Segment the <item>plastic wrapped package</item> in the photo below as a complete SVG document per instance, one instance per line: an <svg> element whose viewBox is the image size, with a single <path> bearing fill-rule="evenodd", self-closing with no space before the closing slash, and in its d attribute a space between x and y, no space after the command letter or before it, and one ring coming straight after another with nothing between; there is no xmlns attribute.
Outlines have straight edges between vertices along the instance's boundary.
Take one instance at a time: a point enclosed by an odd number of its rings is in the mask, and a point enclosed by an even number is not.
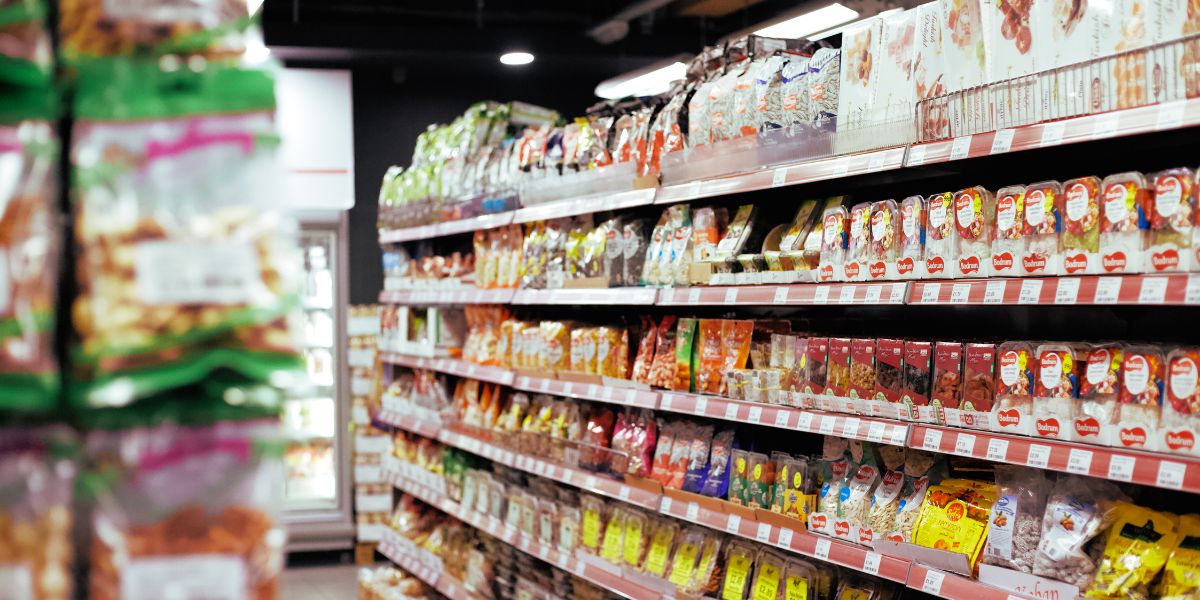
<svg viewBox="0 0 1200 600"><path fill-rule="evenodd" d="M1031 573L1041 534L1042 517L1045 513L1046 502L1053 484L1041 470L1014 465L997 465L995 471L999 497L992 508L988 528L988 537L982 559L983 563Z"/></svg>
<svg viewBox="0 0 1200 600"><path fill-rule="evenodd" d="M900 233L898 257L896 263L897 276L902 279L922 278L926 276L925 266L926 260L926 219L927 215L925 199L919 195L905 198L900 205Z"/></svg>
<svg viewBox="0 0 1200 600"><path fill-rule="evenodd" d="M640 570L645 559L652 533L652 520L640 511L630 509L626 511L624 536L621 560L624 564Z"/></svg>
<svg viewBox="0 0 1200 600"><path fill-rule="evenodd" d="M785 563L784 569L783 600L807 599L809 598L820 599L819 571L814 564L797 558L788 558Z"/></svg>
<svg viewBox="0 0 1200 600"><path fill-rule="evenodd" d="M605 525L599 552L599 557L613 565L620 565L622 561L626 531L626 526L631 509L627 509L623 504L611 509Z"/></svg>
<svg viewBox="0 0 1200 600"><path fill-rule="evenodd" d="M863 529L870 530L870 510L875 490L880 482L880 470L871 464L862 464L855 470L839 493L838 504L839 519L835 522L834 535L857 542L870 542L872 539L869 531L865 532L867 536L863 537Z"/></svg>
<svg viewBox="0 0 1200 600"><path fill-rule="evenodd" d="M1125 502L1118 502L1113 510L1113 521L1104 537L1105 544L1100 563L1086 595L1093 598L1132 598L1138 600L1147 600L1150 596L1150 584L1166 564L1172 548L1177 545L1179 537L1177 516L1148 509Z"/></svg>
<svg viewBox="0 0 1200 600"><path fill-rule="evenodd" d="M560 551L571 553L579 546L583 516L580 508L568 506L561 506L559 512L559 527L557 535L557 546Z"/></svg>
<svg viewBox="0 0 1200 600"><path fill-rule="evenodd" d="M845 257L842 267L842 281L862 281L868 278L867 273L871 258L871 238L872 232L871 203L859 203L850 208L848 230L848 239Z"/></svg>
<svg viewBox="0 0 1200 600"><path fill-rule="evenodd" d="M1102 182L1103 202L1100 214L1100 271L1106 274L1133 273L1142 271L1142 261L1138 258L1143 255L1145 237L1144 232L1148 224L1143 210L1147 204L1146 198L1149 192L1144 176L1136 171L1109 175Z"/></svg>
<svg viewBox="0 0 1200 600"><path fill-rule="evenodd" d="M646 383L656 387L671 389L674 385L676 365L676 318L672 315L665 315L657 328L654 357Z"/></svg>
<svg viewBox="0 0 1200 600"><path fill-rule="evenodd" d="M1166 384L1166 399L1162 408L1160 447L1167 451L1185 454L1196 454L1199 450L1194 442L1200 435L1200 357L1200 349L1190 347L1173 350L1168 357Z"/></svg>
<svg viewBox="0 0 1200 600"><path fill-rule="evenodd" d="M820 257L820 265L818 269L818 281L823 282L840 281L844 276L843 269L847 256L848 232L847 228L849 215L845 207L838 205L826 209L823 214L822 219L823 224Z"/></svg>
<svg viewBox="0 0 1200 600"><path fill-rule="evenodd" d="M679 535L680 525L673 519L658 518L652 520L648 537L649 541L644 559L639 570L654 577L665 578L669 564L670 554L675 545L676 539Z"/></svg>
<svg viewBox="0 0 1200 600"><path fill-rule="evenodd" d="M778 254L768 251L764 253L769 267L773 270L808 271L816 267L805 260L803 245L812 231L817 220L820 216L817 212L819 203L815 200L804 200L801 204L791 223L780 238Z"/></svg>
<svg viewBox="0 0 1200 600"><path fill-rule="evenodd" d="M692 227L691 214L688 205L674 205L668 208L673 235L669 243L669 266L664 270L660 265L660 284L666 286L685 286L689 284L689 272L694 253L691 246L692 242Z"/></svg>
<svg viewBox="0 0 1200 600"><path fill-rule="evenodd" d="M769 550L763 550L758 554L752 583L749 590L749 597L753 600L785 600L786 596L785 567L786 560L782 554Z"/></svg>
<svg viewBox="0 0 1200 600"><path fill-rule="evenodd" d="M833 600L883 600L888 596L880 581L864 577L851 575L840 577L836 595Z"/></svg>
<svg viewBox="0 0 1200 600"><path fill-rule="evenodd" d="M621 230L622 240L620 245L622 252L622 278L618 284L631 287L643 284L642 275L649 251L646 235L647 221L643 219L638 219L623 223ZM610 281L616 279L610 276Z"/></svg>
<svg viewBox="0 0 1200 600"><path fill-rule="evenodd" d="M949 192L929 196L927 200L925 251L926 277L931 278L948 278L957 273L958 249L955 232L955 196Z"/></svg>
<svg viewBox="0 0 1200 600"><path fill-rule="evenodd" d="M903 378L904 340L883 338L876 341L876 362L873 399L893 404L901 403L903 395Z"/></svg>
<svg viewBox="0 0 1200 600"><path fill-rule="evenodd" d="M734 432L730 430L722 430L714 435L709 456L707 468L703 482L698 491L703 495L719 498L725 498L729 489L731 478L731 465L734 442Z"/></svg>
<svg viewBox="0 0 1200 600"><path fill-rule="evenodd" d="M719 587L720 562L719 562L722 546L721 538L716 535L706 532L701 532L698 550L698 556L688 584L683 588L686 593L715 593Z"/></svg>
<svg viewBox="0 0 1200 600"><path fill-rule="evenodd" d="M900 209L895 201L890 199L876 202L871 205L870 242L869 263L866 270L866 278L871 281L892 280L899 278L897 263L900 255L901 237L900 232L901 222Z"/></svg>
<svg viewBox="0 0 1200 600"><path fill-rule="evenodd" d="M1071 432L1072 440L1093 443L1107 443L1111 441L1112 430L1117 426L1118 410L1118 392L1120 385L1120 373L1124 352L1120 345L1114 344L1098 344L1088 348L1081 370L1077 408Z"/></svg>
<svg viewBox="0 0 1200 600"><path fill-rule="evenodd" d="M711 425L694 426L692 434L685 449L686 465L686 471L682 479L683 483L682 490L690 492L699 493L708 472L710 453L712 447L714 433Z"/></svg>
<svg viewBox="0 0 1200 600"><path fill-rule="evenodd" d="M802 384L801 391L810 400L815 396L824 394L827 383L828 369L827 365L828 357L829 338L821 337L809 337L807 341L802 367L803 371L801 378Z"/></svg>
<svg viewBox="0 0 1200 600"><path fill-rule="evenodd" d="M995 394L994 381L994 375L996 348L995 344L975 343L967 343L964 349L961 408L965 411L976 411L984 413L990 413L993 407Z"/></svg>
<svg viewBox="0 0 1200 600"><path fill-rule="evenodd" d="M780 54L774 54L765 58L756 72L753 84L753 108L757 114L755 118L761 132L779 128L784 126L783 105L783 83L781 74L789 58Z"/></svg>
<svg viewBox="0 0 1200 600"><path fill-rule="evenodd" d="M1036 360L1036 355L1032 346L1025 342L1006 342L997 346L996 355L996 369L995 398L991 422L993 430L1003 432L1029 433L1033 410L1033 394Z"/></svg>
<svg viewBox="0 0 1200 600"><path fill-rule="evenodd" d="M808 82L811 122L817 128L823 130L831 130L836 126L840 91L840 74L841 50L834 48L818 48L808 63Z"/></svg>
<svg viewBox="0 0 1200 600"><path fill-rule="evenodd" d="M722 369L724 349L723 328L724 320L718 319L700 319L698 325L698 331L696 336L695 377L695 391L699 393L716 394L721 394L723 390L722 383ZM681 384L676 388L682 391L689 389ZM688 351L687 356L690 361L691 355Z"/></svg>
<svg viewBox="0 0 1200 600"><path fill-rule="evenodd" d="M92 513L89 598L112 599L161 589L162 582L169 581L183 589L205 589L209 595L265 599L277 596L286 534L278 511L283 504L282 432L277 422L262 420L185 427L175 426L92 432L86 442L88 453L104 470Z"/></svg>
<svg viewBox="0 0 1200 600"><path fill-rule="evenodd" d="M1067 181L1063 184L1064 196L1062 215L1062 258L1061 273L1068 275L1096 274L1101 272L1100 242L1102 190L1106 187L1098 177L1088 176ZM1119 211L1119 207L1114 207L1114 211Z"/></svg>
<svg viewBox="0 0 1200 600"><path fill-rule="evenodd" d="M1200 563L1200 515L1188 514L1179 517L1178 528L1177 545L1173 548L1164 568L1163 576L1159 580L1153 591L1164 600L1182 600L1193 597L1200 591L1200 571L1197 567Z"/></svg>
<svg viewBox="0 0 1200 600"><path fill-rule="evenodd" d="M1042 522L1041 535L1033 566L1033 574L1065 582L1084 590L1091 581L1097 569L1097 559L1088 552L1087 544L1111 523L1117 503L1127 499L1112 482L1082 477L1067 477L1056 482L1047 502Z"/></svg>
<svg viewBox="0 0 1200 600"><path fill-rule="evenodd" d="M88 406L118 406L169 388L198 383L215 369L231 369L245 376L282 384L305 376L298 346L298 294L303 262L296 245L297 226L284 209L276 174L273 81L265 72L210 68L202 73L163 73L153 64L106 63L79 77L71 163L78 177L73 199L79 292L71 311L78 336L73 361L87 388L72 396ZM242 100L230 107L226 95L234 93ZM148 96L155 100L153 107L142 106Z"/></svg>
<svg viewBox="0 0 1200 600"><path fill-rule="evenodd" d="M910 340L904 342L903 389L901 401L907 406L910 419L917 420L920 412L919 408L930 404L932 385L932 369L934 353L933 344L926 341L916 341Z"/></svg>
<svg viewBox="0 0 1200 600"><path fill-rule="evenodd" d="M719 262L727 262L733 259L741 253L753 230L753 221L755 214L755 205L743 205L738 207L734 216L729 222L721 239L717 244L714 255L714 259Z"/></svg>
<svg viewBox="0 0 1200 600"><path fill-rule="evenodd" d="M1058 181L1044 181L1029 185L1026 191L1024 204L1023 231L1025 250L1021 257L1018 275L1029 276L1055 275L1059 273L1059 266L1061 262L1061 206L1064 202L1063 189Z"/></svg>
<svg viewBox="0 0 1200 600"><path fill-rule="evenodd" d="M0 483L6 491L0 507L0 538L4 556L0 561L0 579L6 593L13 597L35 600L65 600L73 597L72 498L76 466L71 458L77 442L66 428L23 428L0 428Z"/></svg>
<svg viewBox="0 0 1200 600"><path fill-rule="evenodd" d="M864 400L874 399L876 372L876 340L869 338L854 338L851 343L851 349L849 379L849 397Z"/></svg>
<svg viewBox="0 0 1200 600"><path fill-rule="evenodd" d="M780 74L780 82L782 101L781 106L782 114L780 118L780 125L785 128L797 125L806 125L812 122L814 116L814 106L810 91L809 81L811 57L801 56L787 56Z"/></svg>
<svg viewBox="0 0 1200 600"><path fill-rule="evenodd" d="M745 505L746 501L746 491L749 480L749 451L734 448L731 452L731 460L732 468L729 474L727 500L736 504Z"/></svg>
<svg viewBox="0 0 1200 600"><path fill-rule="evenodd" d="M636 272L639 276L638 281L641 285L656 286L661 283L661 269L664 253L669 252L669 240L674 236L669 221L669 209L664 209L658 221L651 231L651 235L646 245L646 250L641 270ZM525 254L528 260L528 247ZM529 241L528 236L526 242L527 248ZM627 279L630 274L627 270Z"/></svg>
<svg viewBox="0 0 1200 600"><path fill-rule="evenodd" d="M596 328L596 363L595 372L601 376L619 379L624 379L628 377L628 332L624 329L604 326Z"/></svg>
<svg viewBox="0 0 1200 600"><path fill-rule="evenodd" d="M753 508L764 508L769 509L772 503L772 496L775 480L775 464L767 455L750 451L747 455L748 466L746 474L746 486L743 492L743 497L746 506Z"/></svg>
<svg viewBox="0 0 1200 600"><path fill-rule="evenodd" d="M1070 439L1068 424L1073 422L1078 378L1077 361L1074 349L1070 346L1062 344L1042 344L1036 349L1037 365L1033 402L1034 432L1037 436L1058 439Z"/></svg>
<svg viewBox="0 0 1200 600"><path fill-rule="evenodd" d="M933 352L933 372L930 396L930 402L940 414L941 410L947 408L955 409L959 408L962 396L961 392L963 383L963 344L956 342L935 342Z"/></svg>
<svg viewBox="0 0 1200 600"><path fill-rule="evenodd" d="M137 4L103 2L99 0L67 0L59 6L59 25L63 55L68 61L81 62L100 57L139 55L157 55L165 53L201 55L209 59L233 60L246 51L253 38L262 38L249 11L249 3L236 0L145 7Z"/></svg>
<svg viewBox="0 0 1200 600"><path fill-rule="evenodd" d="M850 338L829 338L826 386L822 394L832 398L847 398L849 394L851 353L852 343Z"/></svg>
<svg viewBox="0 0 1200 600"><path fill-rule="evenodd" d="M1196 206L1193 170L1186 168L1173 168L1149 175L1150 190L1144 197L1148 205L1143 211L1148 221L1145 244L1145 257L1142 270L1149 273L1193 270L1197 267L1195 253L1192 243Z"/></svg>
<svg viewBox="0 0 1200 600"><path fill-rule="evenodd" d="M979 186L974 186L957 192L954 197L954 218L957 235L955 242L957 246L957 269L953 271L955 277L985 277L990 274L991 258L991 234L994 227L995 215L995 199L991 192Z"/></svg>
<svg viewBox="0 0 1200 600"><path fill-rule="evenodd" d="M596 350L597 328L575 328L570 331L570 370L579 373L596 373Z"/></svg>
<svg viewBox="0 0 1200 600"><path fill-rule="evenodd" d="M911 543L913 534L930 481L929 476L911 477L906 476L905 487L897 504L893 528L886 536L889 540Z"/></svg>
<svg viewBox="0 0 1200 600"><path fill-rule="evenodd" d="M931 548L938 548L966 555L971 569L975 567L983 548L986 537L990 511L996 499L995 485L963 480L946 480L938 484L929 487L914 529L912 540L914 544Z"/></svg>
<svg viewBox="0 0 1200 600"><path fill-rule="evenodd" d="M1002 187L997 193L996 216L992 238L991 276L1018 276L1021 272L1021 257L1025 255L1027 244L1024 234L1026 187L1021 185Z"/></svg>
<svg viewBox="0 0 1200 600"><path fill-rule="evenodd" d="M1153 346L1139 345L1128 345L1123 348L1123 360L1121 366L1121 383L1118 393L1119 429L1114 444L1124 448L1145 449L1156 449L1156 443L1162 411L1166 359L1161 349Z"/></svg>
<svg viewBox="0 0 1200 600"><path fill-rule="evenodd" d="M605 526L608 521L608 511L604 501L597 497L585 494L580 496L580 509L581 513L579 545L586 553L599 555L605 534Z"/></svg>
<svg viewBox="0 0 1200 600"><path fill-rule="evenodd" d="M751 586L754 568L758 552L754 545L740 540L734 540L725 548L723 563L724 572L719 599L724 600L741 600L745 598Z"/></svg>

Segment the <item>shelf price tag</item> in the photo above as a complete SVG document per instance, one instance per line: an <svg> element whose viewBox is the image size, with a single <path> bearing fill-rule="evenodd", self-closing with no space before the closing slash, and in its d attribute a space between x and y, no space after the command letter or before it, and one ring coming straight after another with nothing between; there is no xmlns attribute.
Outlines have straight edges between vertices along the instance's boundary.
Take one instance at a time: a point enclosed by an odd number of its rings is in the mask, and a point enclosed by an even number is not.
<svg viewBox="0 0 1200 600"><path fill-rule="evenodd" d="M1077 278L1062 278L1057 280L1057 286L1055 292L1054 304L1060 304L1071 305L1076 304L1080 285L1080 280Z"/></svg>
<svg viewBox="0 0 1200 600"><path fill-rule="evenodd" d="M762 407L756 405L750 407L748 415L747 420L752 423L761 423L762 411Z"/></svg>
<svg viewBox="0 0 1200 600"><path fill-rule="evenodd" d="M696 398L695 406L693 412L695 415L702 416L706 414L707 405L708 401L706 397L700 396Z"/></svg>
<svg viewBox="0 0 1200 600"><path fill-rule="evenodd" d="M872 575L878 575L881 559L881 555L874 552L867 552L864 558L863 571Z"/></svg>
<svg viewBox="0 0 1200 600"><path fill-rule="evenodd" d="M927 450L940 451L942 435L941 430L930 428L925 431L922 447Z"/></svg>
<svg viewBox="0 0 1200 600"><path fill-rule="evenodd" d="M971 135L956 137L952 143L950 154L950 160L960 160L968 157L970 150L972 139Z"/></svg>
<svg viewBox="0 0 1200 600"><path fill-rule="evenodd" d="M860 419L851 417L847 417L843 422L842 433L842 437L856 437L861 423Z"/></svg>
<svg viewBox="0 0 1200 600"><path fill-rule="evenodd" d="M1092 140L1101 139L1114 136L1118 132L1120 116L1118 112L1104 113L1098 116L1094 124L1092 135Z"/></svg>
<svg viewBox="0 0 1200 600"><path fill-rule="evenodd" d="M891 284L891 290L889 296L889 304L900 304L904 302L908 284L904 283Z"/></svg>
<svg viewBox="0 0 1200 600"><path fill-rule="evenodd" d="M737 533L740 531L741 519L740 515L736 514L730 514L727 519L726 530L729 533Z"/></svg>
<svg viewBox="0 0 1200 600"><path fill-rule="evenodd" d="M1123 281L1121 277L1100 277L1096 283L1096 289L1094 299L1094 304L1114 304L1118 302L1121 286Z"/></svg>
<svg viewBox="0 0 1200 600"><path fill-rule="evenodd" d="M695 502L689 502L687 505L685 516L686 520L695 521L698 519L699 505Z"/></svg>
<svg viewBox="0 0 1200 600"><path fill-rule="evenodd" d="M836 417L822 416L819 425L819 432L824 435L832 435L834 431L836 423Z"/></svg>
<svg viewBox="0 0 1200 600"><path fill-rule="evenodd" d="M819 285L814 291L813 304L827 304L829 295L829 286L825 285Z"/></svg>
<svg viewBox="0 0 1200 600"><path fill-rule="evenodd" d="M1042 127L1042 133L1040 145L1042 147L1061 145L1064 136L1066 123L1062 121L1057 121L1044 124Z"/></svg>
<svg viewBox="0 0 1200 600"><path fill-rule="evenodd" d="M902 446L906 446L908 426L904 425L894 425L890 427L890 433L888 441L891 445Z"/></svg>
<svg viewBox="0 0 1200 600"><path fill-rule="evenodd" d="M921 303L924 304L936 304L940 295L941 283L927 283L922 286Z"/></svg>
<svg viewBox="0 0 1200 600"><path fill-rule="evenodd" d="M544 545L539 545L538 552L538 557L544 561L549 562L549 548Z"/></svg>
<svg viewBox="0 0 1200 600"><path fill-rule="evenodd" d="M868 172L874 172L882 170L884 167L887 153L883 151L880 151L870 154L867 168Z"/></svg>
<svg viewBox="0 0 1200 600"><path fill-rule="evenodd" d="M868 441L877 442L882 442L886 431L886 426L883 422L872 421L869 426L867 436L866 435Z"/></svg>
<svg viewBox="0 0 1200 600"><path fill-rule="evenodd" d="M738 295L738 288L734 287L731 287L726 289L724 297L724 303L729 304L736 303Z"/></svg>
<svg viewBox="0 0 1200 600"><path fill-rule="evenodd" d="M922 591L934 595L940 595L942 585L945 576L942 572L932 569L928 569L922 584Z"/></svg>
<svg viewBox="0 0 1200 600"><path fill-rule="evenodd" d="M562 395L569 396L574 393L574 386L573 382L568 381L563 385Z"/></svg>
<svg viewBox="0 0 1200 600"><path fill-rule="evenodd" d="M1087 475L1090 471L1093 458L1093 451L1076 448L1072 448L1069 452L1067 466L1067 471L1073 473Z"/></svg>
<svg viewBox="0 0 1200 600"><path fill-rule="evenodd" d="M1022 281L1018 301L1019 304L1037 304L1040 300L1043 283L1041 279L1028 279Z"/></svg>
<svg viewBox="0 0 1200 600"><path fill-rule="evenodd" d="M788 301L789 288L785 287L777 287L774 293L773 304L778 305L786 304Z"/></svg>
<svg viewBox="0 0 1200 600"><path fill-rule="evenodd" d="M968 302L971 287L971 283L956 283L952 285L950 300L951 304L963 304Z"/></svg>
<svg viewBox="0 0 1200 600"><path fill-rule="evenodd" d="M668 496L664 496L661 498L659 511L664 514L671 514L673 499Z"/></svg>
<svg viewBox="0 0 1200 600"><path fill-rule="evenodd" d="M1164 301L1168 282L1168 278L1164 277L1146 277L1141 280L1141 286L1138 299L1138 304L1162 304Z"/></svg>
<svg viewBox="0 0 1200 600"><path fill-rule="evenodd" d="M829 539L817 539L815 550L814 548L814 556L818 559L826 561L828 560L831 543Z"/></svg>
<svg viewBox="0 0 1200 600"><path fill-rule="evenodd" d="M1009 443L1007 439L991 438L988 443L986 458L993 461L1006 461Z"/></svg>
<svg viewBox="0 0 1200 600"><path fill-rule="evenodd" d="M805 411L800 413L798 419L797 428L802 430L811 431L812 427L813 413Z"/></svg>
<svg viewBox="0 0 1200 600"><path fill-rule="evenodd" d="M737 420L738 416L738 405L731 402L726 404L724 418L728 420Z"/></svg>
<svg viewBox="0 0 1200 600"><path fill-rule="evenodd" d="M1002 129L995 132L990 150L990 154L1006 153L1010 151L1015 131L1012 129Z"/></svg>
<svg viewBox="0 0 1200 600"><path fill-rule="evenodd" d="M631 490L630 486L626 485L621 485L619 493L619 498L623 501L629 501L631 494Z"/></svg>
<svg viewBox="0 0 1200 600"><path fill-rule="evenodd" d="M787 428L788 426L790 416L790 412L784 409L778 409L776 414L774 423L776 427L783 428Z"/></svg>
<svg viewBox="0 0 1200 600"><path fill-rule="evenodd" d="M905 161L908 166L919 166L925 162L926 146L922 145L914 145L909 147L908 152L907 160Z"/></svg>
<svg viewBox="0 0 1200 600"><path fill-rule="evenodd" d="M870 304L879 304L881 300L883 285L871 285L866 287L865 298L865 303Z"/></svg>
<svg viewBox="0 0 1200 600"><path fill-rule="evenodd" d="M1156 123L1156 130L1176 129L1182 125L1185 112L1185 100L1178 101L1159 105Z"/></svg>
<svg viewBox="0 0 1200 600"><path fill-rule="evenodd" d="M787 168L775 168L772 178L772 187L779 187L786 184L787 174Z"/></svg>
<svg viewBox="0 0 1200 600"><path fill-rule="evenodd" d="M984 300L984 304L1001 304L1004 300L1004 293L1006 286L1006 281L1002 280L987 281L985 289Z"/></svg>
<svg viewBox="0 0 1200 600"><path fill-rule="evenodd" d="M1047 467L1051 449L1049 446L1037 444L1031 444L1029 450L1028 456L1026 461L1027 465L1039 468L1045 468Z"/></svg>
<svg viewBox="0 0 1200 600"><path fill-rule="evenodd" d="M1110 479L1120 481L1128 482L1132 481L1134 471L1136 463L1136 457L1132 456L1120 455L1115 454L1111 456L1107 476Z"/></svg>
<svg viewBox="0 0 1200 600"><path fill-rule="evenodd" d="M850 304L854 303L856 286L850 285L843 285L840 290L839 297L839 303L844 304Z"/></svg>
<svg viewBox="0 0 1200 600"><path fill-rule="evenodd" d="M687 304L692 305L699 304L700 300L701 290L694 287L688 290Z"/></svg>
<svg viewBox="0 0 1200 600"><path fill-rule="evenodd" d="M959 433L955 441L955 446L954 453L963 456L972 456L974 451L974 447L976 439L975 434Z"/></svg>
<svg viewBox="0 0 1200 600"><path fill-rule="evenodd" d="M759 523L757 529L755 539L760 542L769 543L770 534L772 528L770 524L766 523Z"/></svg>
<svg viewBox="0 0 1200 600"><path fill-rule="evenodd" d="M848 176L849 166L851 158L846 157L835 160L832 166L832 171L833 177L839 178Z"/></svg>
<svg viewBox="0 0 1200 600"><path fill-rule="evenodd" d="M661 394L660 407L663 410L671 410L673 402L673 395L669 394Z"/></svg>
<svg viewBox="0 0 1200 600"><path fill-rule="evenodd" d="M1156 479L1156 485L1160 487L1175 489L1182 489L1186 470L1186 464L1162 460L1164 461L1160 461Z"/></svg>
<svg viewBox="0 0 1200 600"><path fill-rule="evenodd" d="M1187 281L1185 289L1185 303L1191 305L1200 304L1200 276L1193 274L1189 274L1187 277Z"/></svg>
<svg viewBox="0 0 1200 600"><path fill-rule="evenodd" d="M792 529L786 528L780 528L776 545L782 548L790 549L792 540L794 534Z"/></svg>

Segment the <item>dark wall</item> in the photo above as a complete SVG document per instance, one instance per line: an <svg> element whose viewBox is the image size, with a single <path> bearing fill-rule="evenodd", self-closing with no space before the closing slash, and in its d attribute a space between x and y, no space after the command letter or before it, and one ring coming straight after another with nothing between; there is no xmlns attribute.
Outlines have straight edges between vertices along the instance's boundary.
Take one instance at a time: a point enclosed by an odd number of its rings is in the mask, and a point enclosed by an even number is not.
<svg viewBox="0 0 1200 600"><path fill-rule="evenodd" d="M520 100L552 108L569 117L580 114L597 99L593 94L594 85L610 74L584 72L569 65L540 66L536 64L518 68L505 67L497 63L489 69L395 69L391 67L359 67L353 69L353 100L356 204L350 215L350 303L375 303L383 286L376 223L378 190L383 174L389 166L397 164L406 166L410 160L417 135L432 123L447 123L476 101L489 99L499 101Z"/></svg>

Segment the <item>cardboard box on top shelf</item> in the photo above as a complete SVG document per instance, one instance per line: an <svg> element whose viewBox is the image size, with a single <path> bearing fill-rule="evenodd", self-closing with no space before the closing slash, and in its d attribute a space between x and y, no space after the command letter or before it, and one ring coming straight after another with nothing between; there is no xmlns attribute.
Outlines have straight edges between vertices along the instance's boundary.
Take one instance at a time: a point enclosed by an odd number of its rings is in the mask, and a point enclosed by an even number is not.
<svg viewBox="0 0 1200 600"><path fill-rule="evenodd" d="M876 119L884 123L893 123L913 114L917 94L914 80L918 15L916 11L909 10L882 18L880 28L881 33L880 52L876 62L877 66L876 96L873 111Z"/></svg>
<svg viewBox="0 0 1200 600"><path fill-rule="evenodd" d="M956 92L979 86L984 83L986 68L985 40L983 35L979 0L938 0L941 7L942 50L945 68L947 92ZM966 129L966 123L976 121L981 117L974 112L980 109L977 103L958 102L950 104L950 133L957 136Z"/></svg>
<svg viewBox="0 0 1200 600"><path fill-rule="evenodd" d="M837 129L839 133L863 128L871 123L876 96L879 92L879 64L882 59L882 18L871 18L851 25L843 30Z"/></svg>
<svg viewBox="0 0 1200 600"><path fill-rule="evenodd" d="M1046 0L980 0L981 23L986 53L986 83L1009 82L996 87L992 95L997 129L1028 124L1038 105L1037 79L1011 80L1031 75L1045 66L1046 59L1038 54L1049 47L1048 41L1034 34L1033 3Z"/></svg>
<svg viewBox="0 0 1200 600"><path fill-rule="evenodd" d="M942 26L942 6L940 2L932 1L912 9L915 28L913 77L914 97L918 102L944 96L948 92L943 51L944 37ZM926 103L920 125L921 139L943 139L949 136L949 121L943 103Z"/></svg>

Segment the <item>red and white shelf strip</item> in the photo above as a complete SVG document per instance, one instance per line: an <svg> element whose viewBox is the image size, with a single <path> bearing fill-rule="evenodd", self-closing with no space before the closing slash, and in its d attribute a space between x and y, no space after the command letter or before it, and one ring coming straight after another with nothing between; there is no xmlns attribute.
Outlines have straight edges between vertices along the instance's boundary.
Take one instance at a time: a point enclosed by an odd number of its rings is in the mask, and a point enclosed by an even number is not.
<svg viewBox="0 0 1200 600"><path fill-rule="evenodd" d="M1200 303L1200 274L1146 275L1063 277L913 282L908 303L922 305L951 304L1100 305L1111 304L1134 305L1191 305Z"/></svg>
<svg viewBox="0 0 1200 600"><path fill-rule="evenodd" d="M765 285L696 287L664 289L660 293L658 304L669 306L710 305L741 305L752 306L775 305L808 305L893 304L904 304L907 294L908 282L884 282L876 283Z"/></svg>
<svg viewBox="0 0 1200 600"><path fill-rule="evenodd" d="M511 385L514 378L513 371L500 367L478 365L463 360L450 358L429 358L393 353L382 353L382 360L387 363L411 368L432 370L461 377L470 378L505 385Z"/></svg>
<svg viewBox="0 0 1200 600"><path fill-rule="evenodd" d="M507 225L513 222L514 215L512 211L482 215L475 217L420 226L383 230L379 233L379 244L387 244L424 239L490 229Z"/></svg>
<svg viewBox="0 0 1200 600"><path fill-rule="evenodd" d="M656 391L611 385L593 384L522 375L514 378L513 387L521 390L538 393L544 393L581 399L612 403L641 408L657 409L659 395Z"/></svg>
<svg viewBox="0 0 1200 600"><path fill-rule="evenodd" d="M386 290L380 293L379 302L389 304L426 305L499 304L506 304L513 301L515 290L511 289L483 289L464 286L459 288L440 289L436 288L403 290Z"/></svg>
<svg viewBox="0 0 1200 600"><path fill-rule="evenodd" d="M521 223L607 211L643 206L654 203L657 188L646 188L613 193L611 192L595 194L574 198L543 203L517 209L512 222Z"/></svg>
<svg viewBox="0 0 1200 600"><path fill-rule="evenodd" d="M641 305L654 305L658 297L658 290L654 288L633 287L631 288L560 289L546 290L524 289L516 291L511 300L512 304L521 305L620 305L624 306Z"/></svg>
<svg viewBox="0 0 1200 600"><path fill-rule="evenodd" d="M939 452L1083 475L1168 489L1182 490L1192 493L1200 493L1200 460L1179 456L1169 456L1061 441L962 430L924 425L914 425L910 445L914 447Z"/></svg>

